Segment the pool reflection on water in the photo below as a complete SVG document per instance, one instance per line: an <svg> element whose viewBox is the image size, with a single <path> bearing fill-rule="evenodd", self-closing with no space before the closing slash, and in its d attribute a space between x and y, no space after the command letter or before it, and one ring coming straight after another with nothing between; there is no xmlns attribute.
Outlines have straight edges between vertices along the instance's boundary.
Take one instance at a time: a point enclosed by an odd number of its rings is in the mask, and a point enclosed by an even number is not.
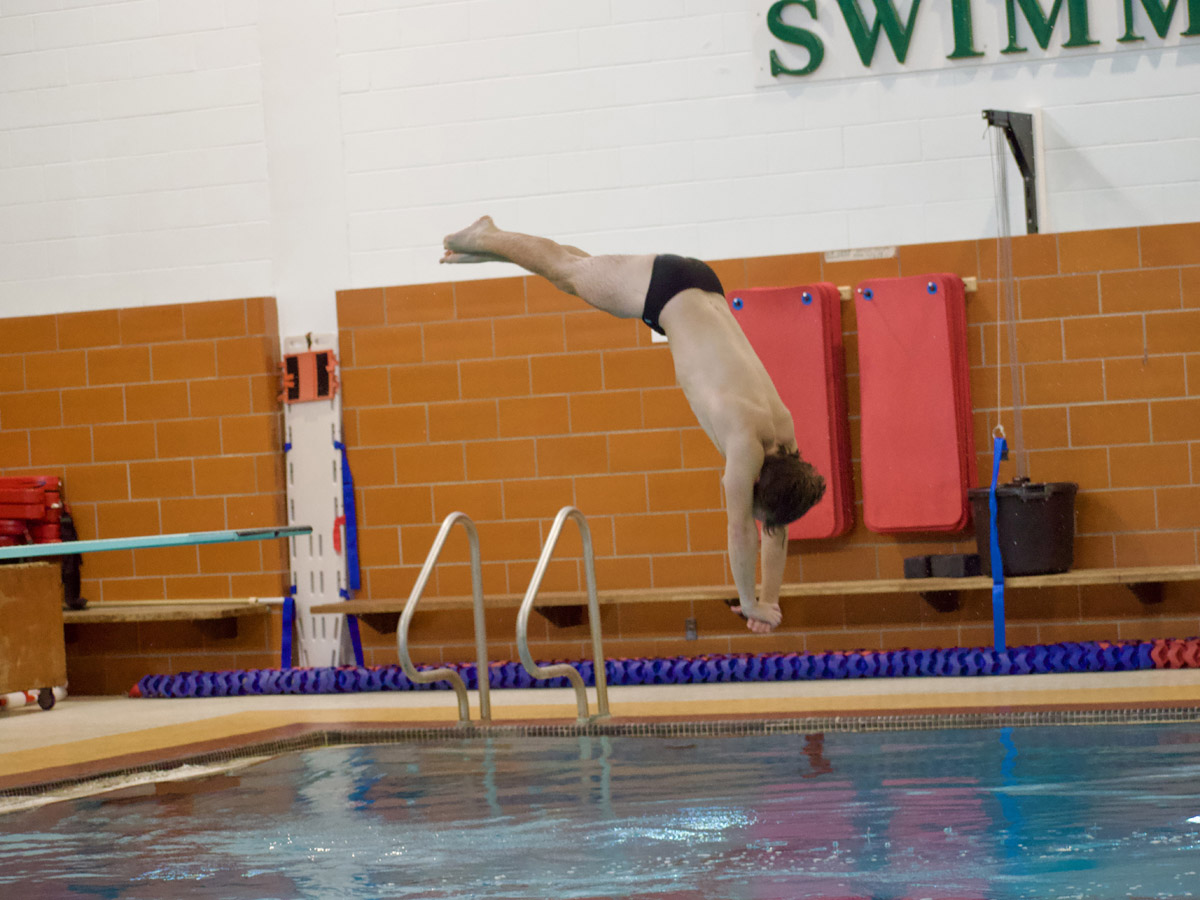
<svg viewBox="0 0 1200 900"><path fill-rule="evenodd" d="M0 816L0 897L51 897L524 898L652 897L679 900L828 897L927 898L1191 897L1200 894L1200 730L1194 725L1111 725L726 737L495 738L322 749L285 756L225 776L161 786L151 796L101 796Z"/></svg>

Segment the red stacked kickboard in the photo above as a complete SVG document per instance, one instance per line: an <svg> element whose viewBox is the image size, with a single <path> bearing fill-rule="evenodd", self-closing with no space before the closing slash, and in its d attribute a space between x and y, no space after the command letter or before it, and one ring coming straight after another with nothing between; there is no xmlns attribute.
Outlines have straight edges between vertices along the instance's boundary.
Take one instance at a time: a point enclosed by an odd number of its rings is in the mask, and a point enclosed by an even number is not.
<svg viewBox="0 0 1200 900"><path fill-rule="evenodd" d="M727 293L727 299L734 315L758 355L793 418L797 445L805 459L815 466L826 481L826 493L820 502L800 519L788 525L788 539L827 538L846 533L853 525L853 496L845 386L840 294L835 284L819 283L792 287L752 288Z"/></svg>
<svg viewBox="0 0 1200 900"><path fill-rule="evenodd" d="M965 292L962 280L952 273L862 281L855 291L859 359L862 433L861 460L865 525L874 532L940 531L953 532L966 528L970 515L968 492L974 477L974 444L966 337Z"/></svg>
<svg viewBox="0 0 1200 900"><path fill-rule="evenodd" d="M61 498L61 479L55 476L21 476L0 478L0 546L11 546L29 543L60 542L60 522L63 506Z"/></svg>

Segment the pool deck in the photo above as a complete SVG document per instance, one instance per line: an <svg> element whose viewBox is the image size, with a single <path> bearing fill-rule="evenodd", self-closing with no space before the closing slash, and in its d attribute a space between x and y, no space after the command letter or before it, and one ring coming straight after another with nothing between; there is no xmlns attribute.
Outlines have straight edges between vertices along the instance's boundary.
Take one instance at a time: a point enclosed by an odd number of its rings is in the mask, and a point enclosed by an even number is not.
<svg viewBox="0 0 1200 900"><path fill-rule="evenodd" d="M35 706L0 712L0 791L20 790L73 778L86 778L211 751L230 750L265 744L270 740L325 729L344 731L423 727L452 729L457 718L456 698L449 690L326 695L299 695L190 699L134 699L122 697L69 697L47 712ZM612 722L704 721L735 718L768 720L837 717L888 717L1075 710L1200 709L1200 670L1153 670L1132 672L949 678L945 677L664 686L615 687L608 690ZM573 724L577 716L571 689L506 689L491 691L492 725ZM478 720L477 695L471 693L471 715ZM595 712L594 692L590 690L591 711Z"/></svg>

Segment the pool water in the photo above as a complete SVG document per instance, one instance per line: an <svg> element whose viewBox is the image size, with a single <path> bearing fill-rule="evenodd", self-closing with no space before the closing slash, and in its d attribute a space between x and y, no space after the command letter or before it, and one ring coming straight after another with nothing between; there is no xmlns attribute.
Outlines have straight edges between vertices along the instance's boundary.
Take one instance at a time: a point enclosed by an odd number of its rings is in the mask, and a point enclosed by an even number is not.
<svg viewBox="0 0 1200 900"><path fill-rule="evenodd" d="M1200 895L1200 726L1175 724L709 737L495 738L321 749L280 757L230 774L160 787L148 796L103 795L0 816L0 897L184 898L655 898L685 900L760 898L1174 898Z"/></svg>

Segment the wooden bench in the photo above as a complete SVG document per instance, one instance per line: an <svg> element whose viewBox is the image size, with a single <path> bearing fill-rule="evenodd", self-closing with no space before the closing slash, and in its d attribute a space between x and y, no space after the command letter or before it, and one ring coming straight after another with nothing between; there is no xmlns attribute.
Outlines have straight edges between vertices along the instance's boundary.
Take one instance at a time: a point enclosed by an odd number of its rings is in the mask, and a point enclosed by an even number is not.
<svg viewBox="0 0 1200 900"><path fill-rule="evenodd" d="M960 591L991 591L992 579L986 576L962 578L883 579L783 584L780 598L886 594L918 594L941 612L958 608ZM1200 565L1184 566L1132 567L1106 569L1081 569L1059 574L1009 577L1004 581L1008 590L1111 584L1125 585L1142 603L1151 604L1162 601L1164 583L1200 581ZM725 600L737 598L733 586L714 586L597 591L600 605ZM407 598L383 600L352 600L312 606L312 613L354 614L380 633L394 632L407 602ZM582 592L540 592L534 608L557 627L582 624L586 617L586 594ZM429 597L419 599L419 611L472 608L470 596ZM523 593L485 596L486 608L512 608L521 605Z"/></svg>
<svg viewBox="0 0 1200 900"><path fill-rule="evenodd" d="M163 600L106 602L92 604L80 610L63 610L63 625L181 621L195 621L214 637L231 637L236 634L238 620L245 617L269 616L271 606L254 598L224 600Z"/></svg>

